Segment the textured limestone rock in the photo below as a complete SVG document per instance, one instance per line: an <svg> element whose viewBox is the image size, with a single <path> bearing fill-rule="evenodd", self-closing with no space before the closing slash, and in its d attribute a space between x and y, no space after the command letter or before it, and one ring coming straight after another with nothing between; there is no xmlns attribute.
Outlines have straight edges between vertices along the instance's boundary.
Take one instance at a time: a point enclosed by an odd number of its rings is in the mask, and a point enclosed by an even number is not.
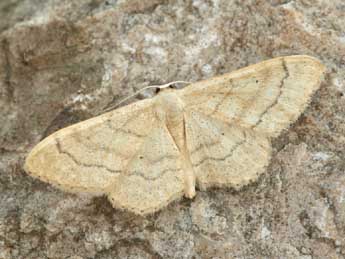
<svg viewBox="0 0 345 259"><path fill-rule="evenodd" d="M341 258L345 256L345 152L345 32L344 1L277 0L263 1L219 1L109 0L70 1L6 0L0 2L0 247L0 258L216 258ZM26 175L22 169L23 159L31 147L48 134L62 127L100 113L109 102L118 101L144 86L179 80L195 81L232 70L271 57L293 54L308 54L319 58L328 68L326 79L304 115L284 134L273 143L275 151L268 171L255 183L239 191L220 189L199 193L194 201L183 200L174 203L164 210L145 218L114 210L104 197L96 198L64 193Z"/></svg>

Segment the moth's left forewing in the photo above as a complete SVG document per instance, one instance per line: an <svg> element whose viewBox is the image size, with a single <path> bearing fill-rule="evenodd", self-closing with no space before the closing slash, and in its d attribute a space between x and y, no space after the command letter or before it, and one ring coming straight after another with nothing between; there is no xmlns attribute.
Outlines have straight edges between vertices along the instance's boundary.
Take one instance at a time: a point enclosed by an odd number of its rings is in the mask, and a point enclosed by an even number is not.
<svg viewBox="0 0 345 259"><path fill-rule="evenodd" d="M153 115L152 100L144 100L70 126L62 129L49 136L36 145L28 155L25 162L24 168L27 173L42 180L60 188L72 192L85 192L97 194L105 194L108 186L112 185L123 171L131 157L139 150L141 145L153 127L155 119Z"/></svg>
<svg viewBox="0 0 345 259"><path fill-rule="evenodd" d="M206 80L198 82L188 86L179 93L185 105L185 110L189 111L193 110L201 112L207 115L241 127L253 129L268 136L275 137L284 129L288 127L291 123L295 121L308 104L312 95L319 87L325 67L315 58L307 56L287 56L273 59L243 68L236 71Z"/></svg>

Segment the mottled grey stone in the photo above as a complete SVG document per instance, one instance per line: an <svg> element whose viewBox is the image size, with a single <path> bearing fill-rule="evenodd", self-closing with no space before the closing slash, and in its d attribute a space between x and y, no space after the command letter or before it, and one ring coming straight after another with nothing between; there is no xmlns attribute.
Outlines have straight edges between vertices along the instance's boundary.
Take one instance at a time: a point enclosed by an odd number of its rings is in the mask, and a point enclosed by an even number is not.
<svg viewBox="0 0 345 259"><path fill-rule="evenodd" d="M345 258L345 53L345 1L297 0L242 1L228 0L107 0L2 0L0 7L0 259L61 258L77 259L96 258L297 258ZM325 80L306 111L293 126L273 142L274 154L267 172L258 181L238 191L227 189L215 189L198 193L193 201L183 199L146 218L113 209L104 197L94 197L65 193L26 175L22 168L25 155L39 140L60 128L98 114L111 102L117 102L145 86L165 83L178 80L195 81L224 73L272 57L292 54L308 54L318 58L329 68ZM140 98L153 95L145 92Z"/></svg>

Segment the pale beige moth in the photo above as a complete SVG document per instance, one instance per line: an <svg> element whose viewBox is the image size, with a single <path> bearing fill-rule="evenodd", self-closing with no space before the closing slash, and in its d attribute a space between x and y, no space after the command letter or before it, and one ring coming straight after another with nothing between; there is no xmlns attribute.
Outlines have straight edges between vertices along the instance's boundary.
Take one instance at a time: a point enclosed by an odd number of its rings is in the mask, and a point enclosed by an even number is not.
<svg viewBox="0 0 345 259"><path fill-rule="evenodd" d="M67 191L91 193L97 195L106 195L114 207L131 211L140 215L154 212L184 195L189 198L194 198L197 189L204 190L212 186L238 188L255 180L265 171L271 156L271 139L276 137L300 116L310 101L312 95L319 87L325 67L315 58L301 55L275 58L226 74L190 84L182 89L163 88L155 97L133 103L115 110L62 129L49 136L35 146L26 159L25 170L31 175Z"/></svg>

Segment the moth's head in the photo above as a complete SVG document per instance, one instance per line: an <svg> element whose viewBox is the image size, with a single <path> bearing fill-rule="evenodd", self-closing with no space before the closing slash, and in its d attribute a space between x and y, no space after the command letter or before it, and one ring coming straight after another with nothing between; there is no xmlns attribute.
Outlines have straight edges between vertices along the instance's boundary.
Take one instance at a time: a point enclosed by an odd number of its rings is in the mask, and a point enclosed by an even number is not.
<svg viewBox="0 0 345 259"><path fill-rule="evenodd" d="M160 95L168 93L175 92L176 88L175 89L174 85L164 85L162 86L157 86L157 88L155 90L156 95Z"/></svg>
<svg viewBox="0 0 345 259"><path fill-rule="evenodd" d="M156 87L155 90L156 95L162 95L164 92L164 94L171 93L175 92L176 90L181 89L181 85L191 84L189 83L191 82L183 81L175 81L163 85L155 86L153 87Z"/></svg>

